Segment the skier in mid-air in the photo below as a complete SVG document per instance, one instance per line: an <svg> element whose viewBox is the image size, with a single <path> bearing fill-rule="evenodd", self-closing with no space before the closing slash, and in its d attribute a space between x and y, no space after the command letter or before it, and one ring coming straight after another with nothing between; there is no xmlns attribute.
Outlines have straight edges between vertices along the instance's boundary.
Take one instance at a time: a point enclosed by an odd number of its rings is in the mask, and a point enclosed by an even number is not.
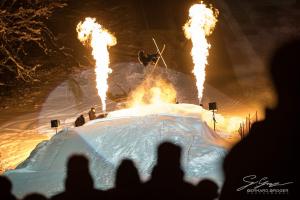
<svg viewBox="0 0 300 200"><path fill-rule="evenodd" d="M145 66L145 67L149 65L147 64L154 64L158 61L159 55L159 53L151 54L144 54L146 53L142 50L138 52L138 58L139 62Z"/></svg>

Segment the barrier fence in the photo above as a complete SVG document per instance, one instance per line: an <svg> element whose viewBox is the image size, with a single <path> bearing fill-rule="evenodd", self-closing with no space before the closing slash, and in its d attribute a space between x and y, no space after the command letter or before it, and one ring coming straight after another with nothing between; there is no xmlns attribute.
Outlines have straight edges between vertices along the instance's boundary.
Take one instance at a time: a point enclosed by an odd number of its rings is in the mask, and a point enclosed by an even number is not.
<svg viewBox="0 0 300 200"><path fill-rule="evenodd" d="M249 132L253 124L254 123L258 121L258 112L256 111L254 115L251 115L249 112L248 116L245 117L245 121L241 123L240 124L240 128L239 126L238 132L241 138L241 139L245 137L246 133L250 133Z"/></svg>

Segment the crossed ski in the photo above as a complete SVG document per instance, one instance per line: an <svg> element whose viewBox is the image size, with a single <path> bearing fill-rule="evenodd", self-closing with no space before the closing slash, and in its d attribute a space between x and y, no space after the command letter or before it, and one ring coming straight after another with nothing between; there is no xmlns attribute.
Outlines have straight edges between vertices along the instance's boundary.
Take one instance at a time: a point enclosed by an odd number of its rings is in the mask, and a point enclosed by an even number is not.
<svg viewBox="0 0 300 200"><path fill-rule="evenodd" d="M163 47L162 51L161 52L154 38L152 38L153 41L157 50L158 54L160 55L156 63L155 64L155 68L156 66L156 65L158 62L160 58L161 58L166 68L168 68L168 67L162 55L163 52L165 48L165 44Z"/></svg>

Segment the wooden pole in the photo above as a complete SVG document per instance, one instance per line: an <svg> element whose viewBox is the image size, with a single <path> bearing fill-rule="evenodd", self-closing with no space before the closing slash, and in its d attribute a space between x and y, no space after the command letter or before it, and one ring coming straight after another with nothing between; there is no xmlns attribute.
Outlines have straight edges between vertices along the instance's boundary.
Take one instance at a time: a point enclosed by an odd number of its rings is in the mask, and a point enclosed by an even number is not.
<svg viewBox="0 0 300 200"><path fill-rule="evenodd" d="M214 127L214 132L215 130L215 122L216 124L214 109L213 111L213 115Z"/></svg>
<svg viewBox="0 0 300 200"><path fill-rule="evenodd" d="M251 126L251 117L249 112L249 121L248 122L249 124L248 127L249 125L249 129L248 134L250 132Z"/></svg>
<svg viewBox="0 0 300 200"><path fill-rule="evenodd" d="M241 136L243 139L244 135L244 124L242 124L242 136Z"/></svg>
<svg viewBox="0 0 300 200"><path fill-rule="evenodd" d="M248 117L246 115L245 126L245 132L247 130L248 122Z"/></svg>
<svg viewBox="0 0 300 200"><path fill-rule="evenodd" d="M258 120L258 112L256 110L256 123Z"/></svg>

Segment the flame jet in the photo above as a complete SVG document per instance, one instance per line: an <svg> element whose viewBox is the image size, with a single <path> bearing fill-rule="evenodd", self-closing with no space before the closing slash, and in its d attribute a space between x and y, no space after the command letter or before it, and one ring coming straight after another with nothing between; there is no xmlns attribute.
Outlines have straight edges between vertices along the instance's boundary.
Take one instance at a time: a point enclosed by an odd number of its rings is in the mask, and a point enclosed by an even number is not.
<svg viewBox="0 0 300 200"><path fill-rule="evenodd" d="M193 72L196 78L196 84L198 91L198 97L200 104L202 99L204 86L205 76L205 68L207 64L207 58L209 54L209 50L210 46L206 38L207 36L211 35L217 22L217 18L219 14L218 10L211 7L207 7L202 1L201 3L192 5L189 11L189 19L183 27L186 38L191 40L193 45L191 53L193 59L194 67Z"/></svg>
<svg viewBox="0 0 300 200"><path fill-rule="evenodd" d="M106 112L106 93L108 89L108 82L107 84L108 75L113 71L109 67L110 60L109 57L109 53L108 48L112 46L116 45L117 41L116 38L99 24L97 23L95 18L86 17L84 22L79 22L76 28L78 35L78 39L85 45L91 46L92 50L92 54L96 62L95 70L96 76L96 86L98 91L98 95L100 96L102 104L102 110Z"/></svg>

